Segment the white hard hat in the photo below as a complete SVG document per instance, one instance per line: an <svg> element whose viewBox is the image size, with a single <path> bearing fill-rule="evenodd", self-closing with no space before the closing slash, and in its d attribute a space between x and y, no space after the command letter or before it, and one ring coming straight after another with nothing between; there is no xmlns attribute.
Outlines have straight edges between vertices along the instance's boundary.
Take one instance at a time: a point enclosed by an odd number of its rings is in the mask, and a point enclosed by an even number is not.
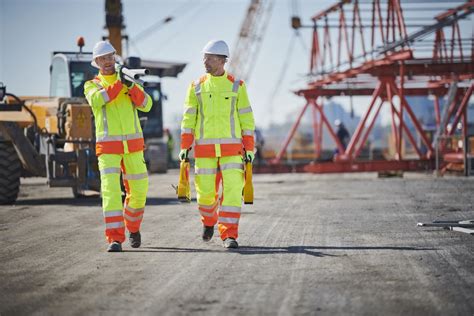
<svg viewBox="0 0 474 316"><path fill-rule="evenodd" d="M202 51L205 54L209 54L222 55L228 57L229 57L229 48L225 41L221 40L210 40L205 46Z"/></svg>
<svg viewBox="0 0 474 316"><path fill-rule="evenodd" d="M96 58L102 56L112 53L115 53L116 51L112 45L107 41L101 41L96 43L93 49L93 52L91 65L97 68L99 68L99 67L95 61Z"/></svg>
<svg viewBox="0 0 474 316"><path fill-rule="evenodd" d="M342 122L338 119L337 118L334 122L335 126L340 126Z"/></svg>

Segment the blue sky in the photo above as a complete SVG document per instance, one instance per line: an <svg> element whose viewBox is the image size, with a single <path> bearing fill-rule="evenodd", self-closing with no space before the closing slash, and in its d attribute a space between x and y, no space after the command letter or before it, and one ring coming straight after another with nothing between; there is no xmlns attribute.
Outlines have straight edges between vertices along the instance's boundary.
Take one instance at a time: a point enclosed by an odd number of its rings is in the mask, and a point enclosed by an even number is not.
<svg viewBox="0 0 474 316"><path fill-rule="evenodd" d="M49 64L52 50L76 50L76 37L83 36L86 41L85 50L90 51L95 43L106 35L104 0L0 0L0 81L7 85L9 91L18 95L47 95L49 91ZM163 79L163 90L169 96L164 106L164 125L173 128L179 126L186 89L190 82L204 73L201 50L209 39L222 39L228 42L232 50L249 2L245 0L122 0L126 31L131 39L149 26L171 14L175 19L170 23L161 26L148 36L130 46L130 55L138 55L143 58L185 62L189 64L178 78ZM309 24L312 15L334 3L334 0L300 0L293 2L289 0L276 0L270 21L248 88L257 123L261 126L293 120L292 114L304 105L304 100L290 92L305 86L304 76L308 71L311 30L301 30L302 40L295 41L284 80L277 86L276 81L281 71L288 46L293 34L289 21L295 4L304 23ZM272 104L267 104L275 87L279 87ZM355 107L355 113L363 113L363 107ZM341 100L343 104L348 104L348 100Z"/></svg>

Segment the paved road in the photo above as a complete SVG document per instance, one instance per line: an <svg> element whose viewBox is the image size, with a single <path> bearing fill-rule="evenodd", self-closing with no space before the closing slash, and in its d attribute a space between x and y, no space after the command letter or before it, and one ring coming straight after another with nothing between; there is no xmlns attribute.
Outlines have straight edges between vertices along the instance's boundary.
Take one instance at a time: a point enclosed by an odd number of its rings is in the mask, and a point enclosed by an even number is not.
<svg viewBox="0 0 474 316"><path fill-rule="evenodd" d="M343 175L255 175L256 200L254 206L244 208L239 239L241 249L227 252L216 237L207 244L200 240L201 229L195 203L183 205L177 203L170 184L176 182L177 172L153 176L143 228L143 242L142 248L135 250L126 245L124 253L105 253L100 199L74 200L67 189L48 189L42 179L25 179L17 205L0 207L0 315L39 314L190 315L338 315L343 314L386 315L474 315L474 236L435 228L415 228L418 221L474 219L474 179L456 178L433 179L429 176L408 175L403 179L379 179L373 174Z"/></svg>

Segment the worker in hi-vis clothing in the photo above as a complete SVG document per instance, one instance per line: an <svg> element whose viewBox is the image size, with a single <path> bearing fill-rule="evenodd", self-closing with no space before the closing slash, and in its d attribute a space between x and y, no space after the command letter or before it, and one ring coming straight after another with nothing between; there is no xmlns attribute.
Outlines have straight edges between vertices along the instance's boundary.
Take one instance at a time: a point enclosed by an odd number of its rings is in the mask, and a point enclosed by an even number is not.
<svg viewBox="0 0 474 316"><path fill-rule="evenodd" d="M213 235L216 222L225 248L237 248L238 227L241 214L242 200L242 191L244 183L244 168L243 157L252 162L254 158L254 118L248 97L245 83L224 70L224 66L229 56L229 50L227 44L221 40L212 40L203 49L203 60L207 74L192 83L188 89L181 128L181 150L179 154L180 160L186 159L194 141L195 172L195 185L197 193L197 202L203 225L202 239L209 242ZM222 197L218 196L220 182L222 185Z"/></svg>
<svg viewBox="0 0 474 316"><path fill-rule="evenodd" d="M120 74L116 72L115 50L109 42L101 41L94 46L92 65L99 69L99 74L93 79L86 82L84 92L95 118L96 138L96 150L101 180L101 189L103 212L105 223L105 235L109 244L107 252L122 252L122 244L125 240L125 226L129 232L129 240L132 247L137 249L141 244L140 226L142 221L148 188L148 175L143 153L144 149L144 140L137 111L149 112L153 103L151 97L145 93L142 87L134 83L121 79ZM122 205L122 192L120 182L121 173L126 193L125 201Z"/></svg>

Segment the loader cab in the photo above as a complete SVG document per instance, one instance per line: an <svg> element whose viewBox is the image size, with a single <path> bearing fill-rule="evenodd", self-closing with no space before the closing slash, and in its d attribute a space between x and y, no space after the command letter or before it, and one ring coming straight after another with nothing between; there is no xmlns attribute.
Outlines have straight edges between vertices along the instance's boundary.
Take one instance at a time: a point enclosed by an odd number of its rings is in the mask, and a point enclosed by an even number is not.
<svg viewBox="0 0 474 316"><path fill-rule="evenodd" d="M161 89L161 82L149 82L147 87L145 87L145 91L152 98L153 102L153 106L149 112L139 112L139 116L142 118L146 118L143 128L144 137L155 137L159 138L163 137L163 120L162 109L163 95Z"/></svg>
<svg viewBox="0 0 474 316"><path fill-rule="evenodd" d="M92 53L62 52L54 52L53 55L50 68L51 77L50 84L50 97L79 97L84 98L84 83L89 80L93 79L97 73L97 69L93 67L90 63L92 59Z"/></svg>

